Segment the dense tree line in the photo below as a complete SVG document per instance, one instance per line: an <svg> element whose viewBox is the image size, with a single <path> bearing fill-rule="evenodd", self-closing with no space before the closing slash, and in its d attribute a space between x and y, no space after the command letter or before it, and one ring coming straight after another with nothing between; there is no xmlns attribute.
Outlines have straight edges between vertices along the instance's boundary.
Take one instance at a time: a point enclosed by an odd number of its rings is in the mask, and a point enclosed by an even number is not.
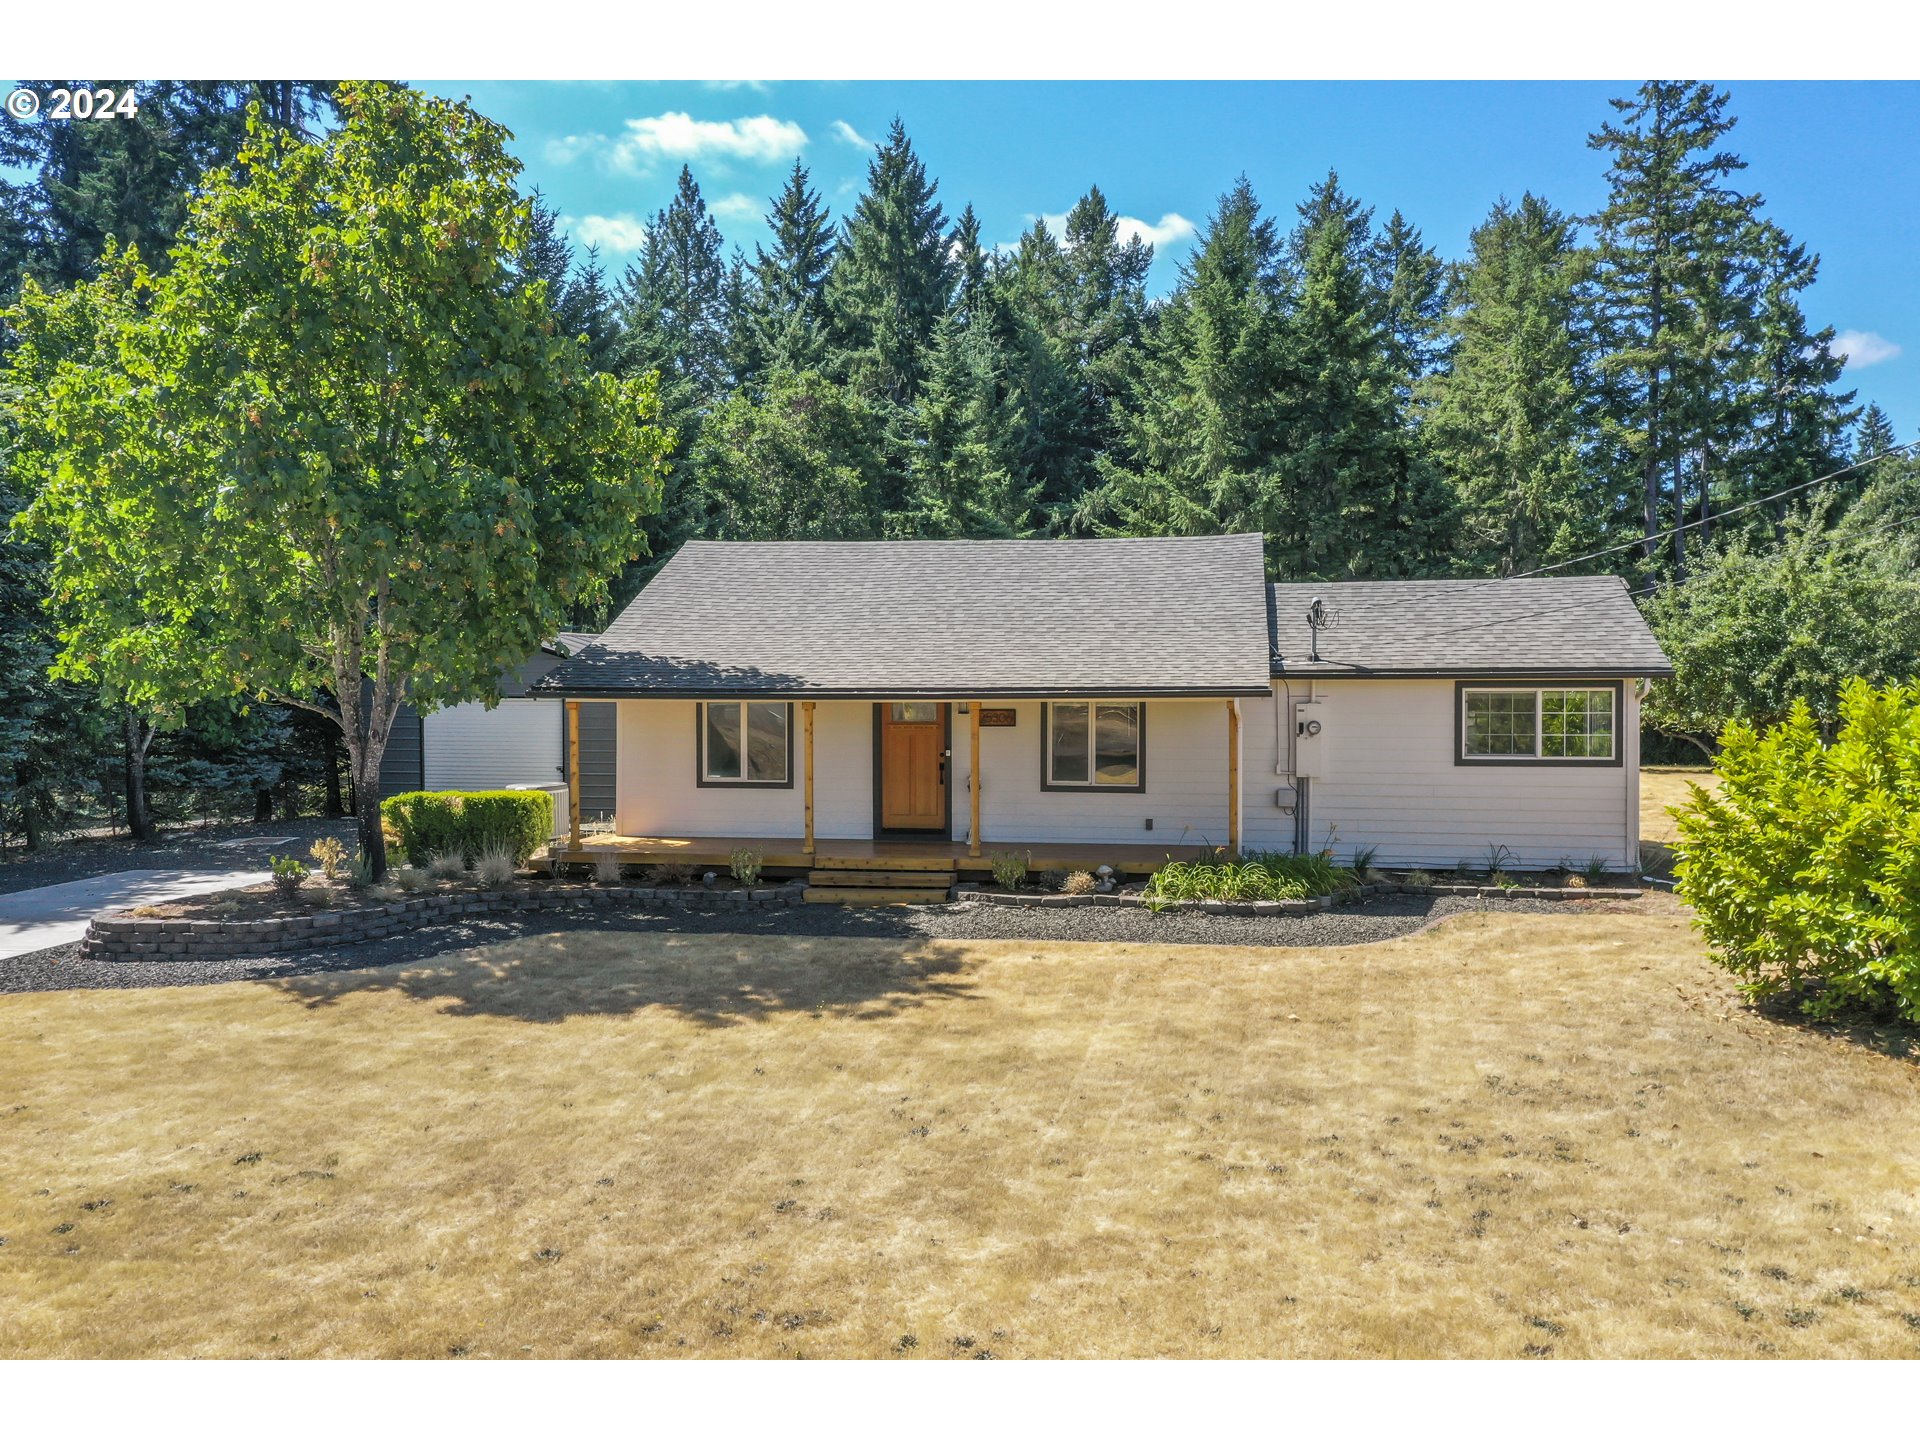
<svg viewBox="0 0 1920 1440"><path fill-rule="evenodd" d="M1675 653L1727 623L1717 662L1750 679L1756 630L1732 622L1786 574L1809 597L1790 653L1820 652L1819 663L1759 696L1693 662L1652 719L1696 738L1794 686L1817 687L1835 659L1819 636L1848 606L1873 603L1894 640L1841 666L1887 679L1914 670L1914 464L1884 459L1782 500L1750 503L1894 447L1884 415L1860 411L1803 300L1819 264L1741 183L1728 95L1702 83L1644 84L1588 138L1609 185L1599 213L1576 217L1534 193L1496 202L1460 257L1443 258L1400 211L1381 214L1331 173L1288 208L1273 209L1242 179L1221 196L1166 296L1149 297L1151 252L1092 186L1058 230L1038 221L1012 246L989 246L970 206L953 213L899 121L875 149L858 202L834 216L798 161L768 205L769 242L731 254L687 169L623 275L572 247L552 209L539 205L525 267L603 371L654 375L674 445L662 506L646 521L648 554L614 589L621 602L687 538L1043 537L1261 531L1276 578L1521 574L1550 566L1625 574ZM329 123L325 87L254 84L162 86L133 127L3 124L0 158L34 178L0 189L0 284L30 273L53 287L86 279L109 234L160 257L196 174L233 152L248 99L289 127ZM0 577L0 758L7 829L56 824L89 794L130 793L134 755L187 743L44 676L50 636L38 612L41 558L11 539ZM187 727L228 785L270 797L316 769L289 712L259 705Z"/></svg>

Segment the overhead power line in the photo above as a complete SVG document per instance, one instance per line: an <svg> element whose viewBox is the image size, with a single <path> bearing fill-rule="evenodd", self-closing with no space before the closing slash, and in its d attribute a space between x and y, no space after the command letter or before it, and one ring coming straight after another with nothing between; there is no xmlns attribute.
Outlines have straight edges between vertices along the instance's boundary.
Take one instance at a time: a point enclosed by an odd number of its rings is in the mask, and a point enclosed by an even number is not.
<svg viewBox="0 0 1920 1440"><path fill-rule="evenodd" d="M1541 616L1589 606L1592 602L1584 599L1516 613L1467 625L1457 626L1425 633L1433 635L1447 635L1499 626ZM1847 540L1855 540L1920 523L1920 514L1897 517L1846 536ZM1627 592L1629 598L1637 598L1657 592L1665 582L1656 582Z"/></svg>
<svg viewBox="0 0 1920 1440"><path fill-rule="evenodd" d="M1477 582L1475 588L1498 585L1508 580L1532 578L1627 550L1637 549L1684 531L1700 527L1807 490L1919 446L1917 439L1862 459L1842 468L1702 518L1687 522L1607 548L1509 576L1487 577ZM1373 608L1374 615L1408 604L1423 602L1427 596L1409 595Z"/></svg>

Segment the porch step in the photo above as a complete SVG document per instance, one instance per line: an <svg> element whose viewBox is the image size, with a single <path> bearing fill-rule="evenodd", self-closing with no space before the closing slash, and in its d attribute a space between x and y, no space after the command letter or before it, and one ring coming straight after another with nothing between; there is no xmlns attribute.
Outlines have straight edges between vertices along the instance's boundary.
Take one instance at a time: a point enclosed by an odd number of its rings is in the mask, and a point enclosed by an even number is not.
<svg viewBox="0 0 1920 1440"><path fill-rule="evenodd" d="M951 886L957 879L956 873L950 868L940 872L916 870L815 870L808 873L809 886L871 888L881 887L928 888L936 885Z"/></svg>
<svg viewBox="0 0 1920 1440"><path fill-rule="evenodd" d="M949 891L945 888L921 888L875 887L867 888L836 884L831 886L811 886L804 891L805 903L876 906L894 904L939 904L948 901Z"/></svg>

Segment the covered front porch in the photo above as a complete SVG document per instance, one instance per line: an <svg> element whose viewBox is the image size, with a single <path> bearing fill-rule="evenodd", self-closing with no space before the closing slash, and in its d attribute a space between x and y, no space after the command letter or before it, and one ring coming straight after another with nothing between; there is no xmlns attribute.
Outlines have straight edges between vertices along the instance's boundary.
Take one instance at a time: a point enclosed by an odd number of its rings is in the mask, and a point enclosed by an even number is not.
<svg viewBox="0 0 1920 1440"><path fill-rule="evenodd" d="M583 865L611 853L629 867L679 864L724 870L735 850L752 850L768 871L800 873L841 868L988 874L997 852L1021 853L1031 869L1096 870L1104 864L1122 875L1146 875L1167 861L1238 849L1242 842L1241 703L1232 697L1106 700L820 700L619 700L618 809L611 830L595 834L581 822L580 701L566 702L567 814L544 862Z"/></svg>

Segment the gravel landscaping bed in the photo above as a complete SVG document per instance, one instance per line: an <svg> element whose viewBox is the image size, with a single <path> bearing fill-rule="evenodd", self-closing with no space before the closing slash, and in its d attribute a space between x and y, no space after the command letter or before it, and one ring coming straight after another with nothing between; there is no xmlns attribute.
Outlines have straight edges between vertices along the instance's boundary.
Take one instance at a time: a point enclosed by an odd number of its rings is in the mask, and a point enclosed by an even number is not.
<svg viewBox="0 0 1920 1440"><path fill-rule="evenodd" d="M581 930L665 933L718 933L918 939L1033 939L1116 943L1281 946L1338 946L1370 943L1409 934L1446 915L1480 910L1511 913L1566 913L1567 902L1394 895L1359 906L1303 916L1239 916L1187 911L1156 914L1136 909L1033 909L980 904L860 909L816 904L763 913L597 913L572 916L557 912L467 917L355 945L205 961L92 961L80 959L75 945L0 960L0 994L62 989L166 987L412 964L454 950L527 936Z"/></svg>
<svg viewBox="0 0 1920 1440"><path fill-rule="evenodd" d="M169 830L151 844L138 844L125 837L75 839L51 842L42 850L29 855L14 849L0 865L0 895L132 869L163 868L227 868L240 871L264 869L267 853L292 853L304 861L313 842L324 835L335 835L351 850L355 844L353 820L303 819L262 823L246 822Z"/></svg>

